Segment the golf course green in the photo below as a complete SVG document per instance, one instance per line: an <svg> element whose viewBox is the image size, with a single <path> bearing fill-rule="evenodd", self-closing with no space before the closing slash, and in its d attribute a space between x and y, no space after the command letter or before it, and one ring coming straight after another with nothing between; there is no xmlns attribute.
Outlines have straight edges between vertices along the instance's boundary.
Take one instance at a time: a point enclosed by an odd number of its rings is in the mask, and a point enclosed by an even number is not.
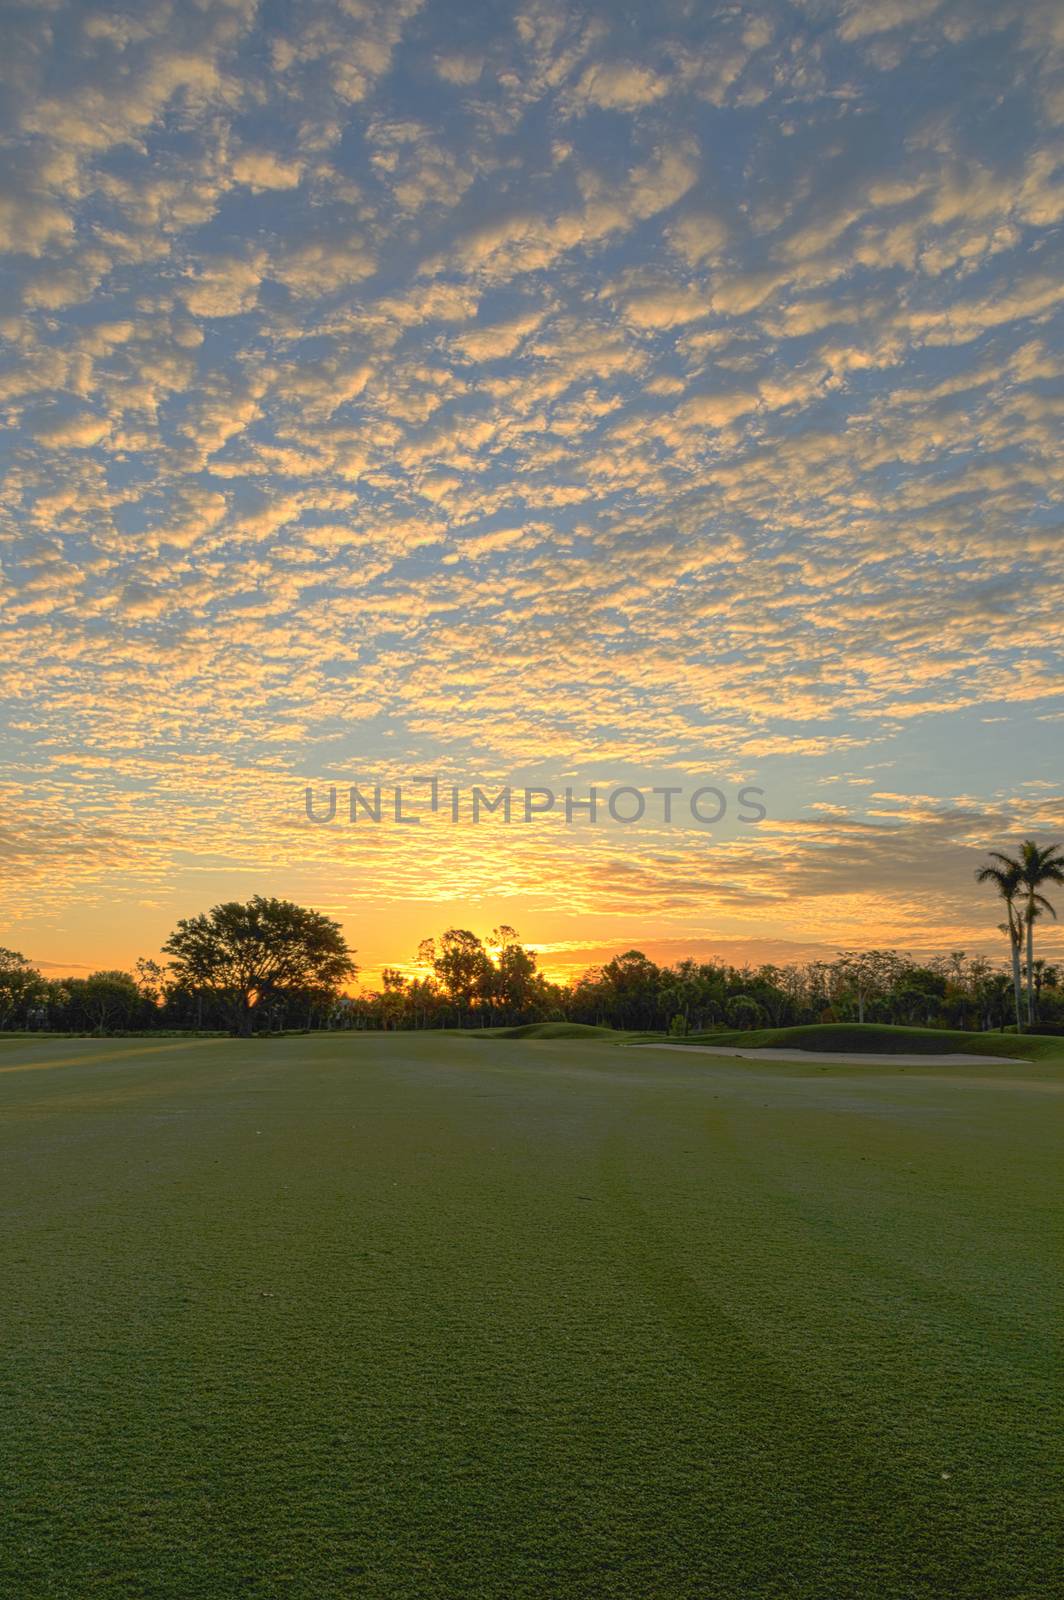
<svg viewBox="0 0 1064 1600"><path fill-rule="evenodd" d="M23 1039L0 1042L0 1369L0 1593L21 1600L401 1600L1035 1600L1055 1593L1064 1566L1060 1283L1064 1058L918 1067L744 1061L587 1039L487 1039L403 1033L241 1040Z"/></svg>

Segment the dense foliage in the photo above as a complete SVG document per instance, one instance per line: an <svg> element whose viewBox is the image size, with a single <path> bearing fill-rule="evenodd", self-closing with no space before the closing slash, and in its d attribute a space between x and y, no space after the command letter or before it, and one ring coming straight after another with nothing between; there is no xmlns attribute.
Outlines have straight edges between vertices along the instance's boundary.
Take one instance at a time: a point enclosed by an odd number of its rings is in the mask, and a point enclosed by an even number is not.
<svg viewBox="0 0 1064 1600"><path fill-rule="evenodd" d="M448 930L438 945L422 945L420 970L412 977L386 970L382 992L344 999L332 1024L365 1028L487 1026L551 1020L685 1034L719 1026L742 1029L853 1021L979 1030L1004 1027L1013 1020L1013 992L1009 974L986 959L957 953L923 962L893 951L843 952L834 960L787 966L737 967L723 963L686 960L662 967L637 950L627 951L565 986L550 983L536 968L534 953L522 948L511 929L497 930L486 946L467 930ZM1034 974L1037 1023L1064 1022L1064 997L1058 968L1037 961Z"/></svg>

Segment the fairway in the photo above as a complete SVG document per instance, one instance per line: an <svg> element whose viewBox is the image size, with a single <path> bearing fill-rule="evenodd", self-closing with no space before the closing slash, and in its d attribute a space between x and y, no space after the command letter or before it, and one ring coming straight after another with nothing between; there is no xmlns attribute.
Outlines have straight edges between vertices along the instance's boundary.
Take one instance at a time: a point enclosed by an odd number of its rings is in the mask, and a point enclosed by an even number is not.
<svg viewBox="0 0 1064 1600"><path fill-rule="evenodd" d="M1053 1063L915 1067L748 1061L582 1040L486 1040L423 1033L244 1040L25 1040L0 1043L3 1329L0 1593L23 1600L340 1600L539 1600L1033 1600L1056 1593L1061 1566L1061 1161L1064 1067Z"/></svg>

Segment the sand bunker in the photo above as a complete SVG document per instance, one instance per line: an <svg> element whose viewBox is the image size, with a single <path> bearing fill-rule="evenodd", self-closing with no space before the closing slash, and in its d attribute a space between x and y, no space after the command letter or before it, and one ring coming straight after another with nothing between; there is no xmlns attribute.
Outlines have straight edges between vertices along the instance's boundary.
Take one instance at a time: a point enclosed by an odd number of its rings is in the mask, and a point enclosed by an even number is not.
<svg viewBox="0 0 1064 1600"><path fill-rule="evenodd" d="M986 1065L997 1062L1030 1066L1026 1059L964 1053L924 1054L837 1052L779 1048L765 1048L745 1049L721 1046L641 1043L630 1048L661 1049L762 1061L797 1061L862 1065L927 1066L950 1065Z"/></svg>

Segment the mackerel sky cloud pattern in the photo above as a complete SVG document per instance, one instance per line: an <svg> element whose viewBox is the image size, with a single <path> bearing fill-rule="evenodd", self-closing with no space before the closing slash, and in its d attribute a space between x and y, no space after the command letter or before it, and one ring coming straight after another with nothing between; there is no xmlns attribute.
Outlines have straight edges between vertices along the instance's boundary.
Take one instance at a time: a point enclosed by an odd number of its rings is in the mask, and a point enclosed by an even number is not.
<svg viewBox="0 0 1064 1600"><path fill-rule="evenodd" d="M69 967L97 949L102 906L115 961L156 949L175 918L237 893L285 892L343 916L364 960L401 959L436 920L510 921L539 943L780 938L835 947L876 926L878 943L997 949L968 869L1003 833L1060 831L1062 268L1064 209L1064 12L1049 0L797 0L772 4L501 5L437 0L184 0L119 6L36 0L3 8L0 332L3 336L4 942ZM325 831L302 817L305 785L381 781L422 770L480 784L760 783L770 799L766 824L705 834L603 829Z"/></svg>

